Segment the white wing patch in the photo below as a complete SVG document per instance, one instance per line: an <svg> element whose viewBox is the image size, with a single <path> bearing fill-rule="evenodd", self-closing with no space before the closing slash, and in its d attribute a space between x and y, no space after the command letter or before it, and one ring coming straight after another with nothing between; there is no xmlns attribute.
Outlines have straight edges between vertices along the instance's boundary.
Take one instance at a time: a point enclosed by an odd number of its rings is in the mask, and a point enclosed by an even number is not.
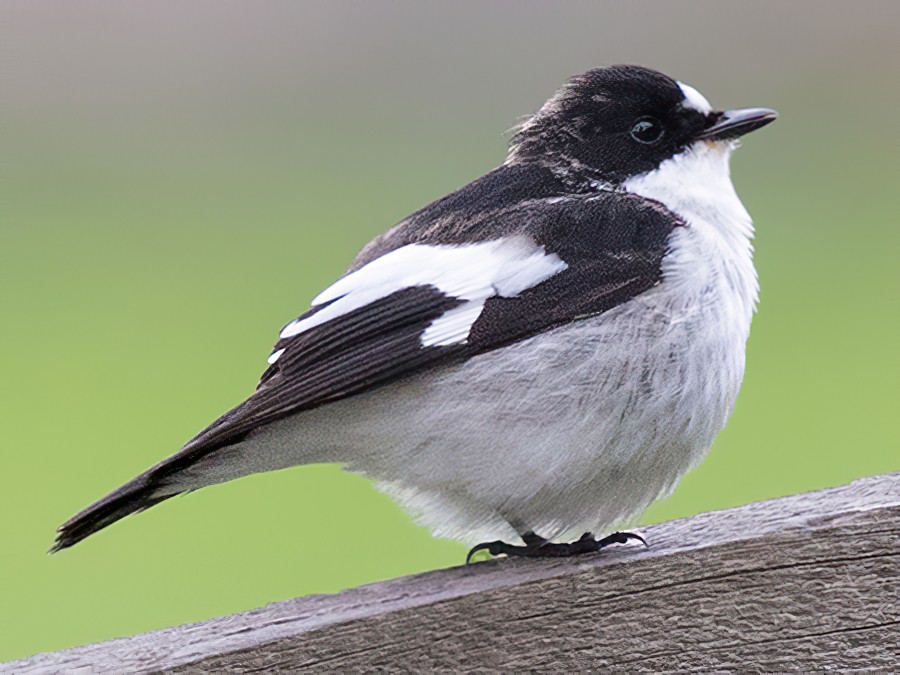
<svg viewBox="0 0 900 675"><path fill-rule="evenodd" d="M513 297L567 268L567 264L555 254L549 254L529 237L515 236L494 241L461 245L437 245L411 244L390 252L337 281L313 300L313 306L331 303L311 316L293 321L283 328L280 335L282 339L289 338L406 288L432 285L446 295L466 301L434 320L421 335L422 346L443 346L465 342L487 299L493 297ZM281 355L276 351L270 358L270 364Z"/></svg>
<svg viewBox="0 0 900 675"><path fill-rule="evenodd" d="M704 96L696 89L682 82L677 82L685 97L684 107L695 110L704 114L712 113L712 106Z"/></svg>
<svg viewBox="0 0 900 675"><path fill-rule="evenodd" d="M437 319L433 321L423 333L420 339L423 346L445 346L465 342L473 325L480 315L484 305L484 300L480 301L468 301L446 312Z"/></svg>

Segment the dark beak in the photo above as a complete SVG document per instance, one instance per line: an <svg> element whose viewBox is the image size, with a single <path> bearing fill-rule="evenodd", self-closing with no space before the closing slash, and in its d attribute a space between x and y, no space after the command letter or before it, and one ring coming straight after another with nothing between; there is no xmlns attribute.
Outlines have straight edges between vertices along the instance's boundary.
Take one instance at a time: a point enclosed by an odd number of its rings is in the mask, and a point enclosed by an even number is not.
<svg viewBox="0 0 900 675"><path fill-rule="evenodd" d="M778 115L776 111L766 108L746 108L715 113L714 122L698 135L698 139L707 140L724 140L736 138L765 126L776 119Z"/></svg>

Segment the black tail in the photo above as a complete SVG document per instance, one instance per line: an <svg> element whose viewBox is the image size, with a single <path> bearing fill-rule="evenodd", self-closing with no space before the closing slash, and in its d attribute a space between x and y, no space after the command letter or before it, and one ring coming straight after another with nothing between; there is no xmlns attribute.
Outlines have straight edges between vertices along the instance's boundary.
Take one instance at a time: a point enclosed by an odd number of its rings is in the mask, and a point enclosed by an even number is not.
<svg viewBox="0 0 900 675"><path fill-rule="evenodd" d="M53 553L72 546L89 536L128 515L145 510L175 495L176 494L158 494L158 486L153 485L147 474L142 474L119 488L74 516L58 528L55 542L49 552Z"/></svg>
<svg viewBox="0 0 900 675"><path fill-rule="evenodd" d="M248 429L240 424L244 419L239 414L245 403L224 415L195 437L178 452L165 459L74 516L57 529L56 541L49 552L53 553L69 547L128 515L145 510L171 497L196 488L186 487L180 490L172 486L172 477L218 449L238 442L247 436Z"/></svg>

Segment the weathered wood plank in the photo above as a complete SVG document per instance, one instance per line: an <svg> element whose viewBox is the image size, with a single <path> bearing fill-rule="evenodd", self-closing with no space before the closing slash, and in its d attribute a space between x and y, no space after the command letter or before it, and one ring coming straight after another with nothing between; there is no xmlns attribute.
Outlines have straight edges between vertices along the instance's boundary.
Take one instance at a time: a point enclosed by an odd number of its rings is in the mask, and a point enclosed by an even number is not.
<svg viewBox="0 0 900 675"><path fill-rule="evenodd" d="M625 547L578 559L537 561L499 560L365 586L336 595L301 598L230 616L13 662L0 668L22 672L174 669L188 671L269 669L577 669L616 668L648 670L897 668L900 645L900 559L897 542L900 531L900 473L867 478L842 487L754 504L645 528L652 548Z"/></svg>

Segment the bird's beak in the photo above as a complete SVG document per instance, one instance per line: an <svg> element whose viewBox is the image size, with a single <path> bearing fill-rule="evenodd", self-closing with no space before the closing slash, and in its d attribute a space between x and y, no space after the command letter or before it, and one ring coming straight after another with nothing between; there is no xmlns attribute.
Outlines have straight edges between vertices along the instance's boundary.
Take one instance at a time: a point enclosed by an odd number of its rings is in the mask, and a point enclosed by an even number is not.
<svg viewBox="0 0 900 675"><path fill-rule="evenodd" d="M705 140L724 140L736 138L765 126L776 119L778 114L775 110L764 108L745 108L720 112L715 114L713 123L699 134L698 139Z"/></svg>

